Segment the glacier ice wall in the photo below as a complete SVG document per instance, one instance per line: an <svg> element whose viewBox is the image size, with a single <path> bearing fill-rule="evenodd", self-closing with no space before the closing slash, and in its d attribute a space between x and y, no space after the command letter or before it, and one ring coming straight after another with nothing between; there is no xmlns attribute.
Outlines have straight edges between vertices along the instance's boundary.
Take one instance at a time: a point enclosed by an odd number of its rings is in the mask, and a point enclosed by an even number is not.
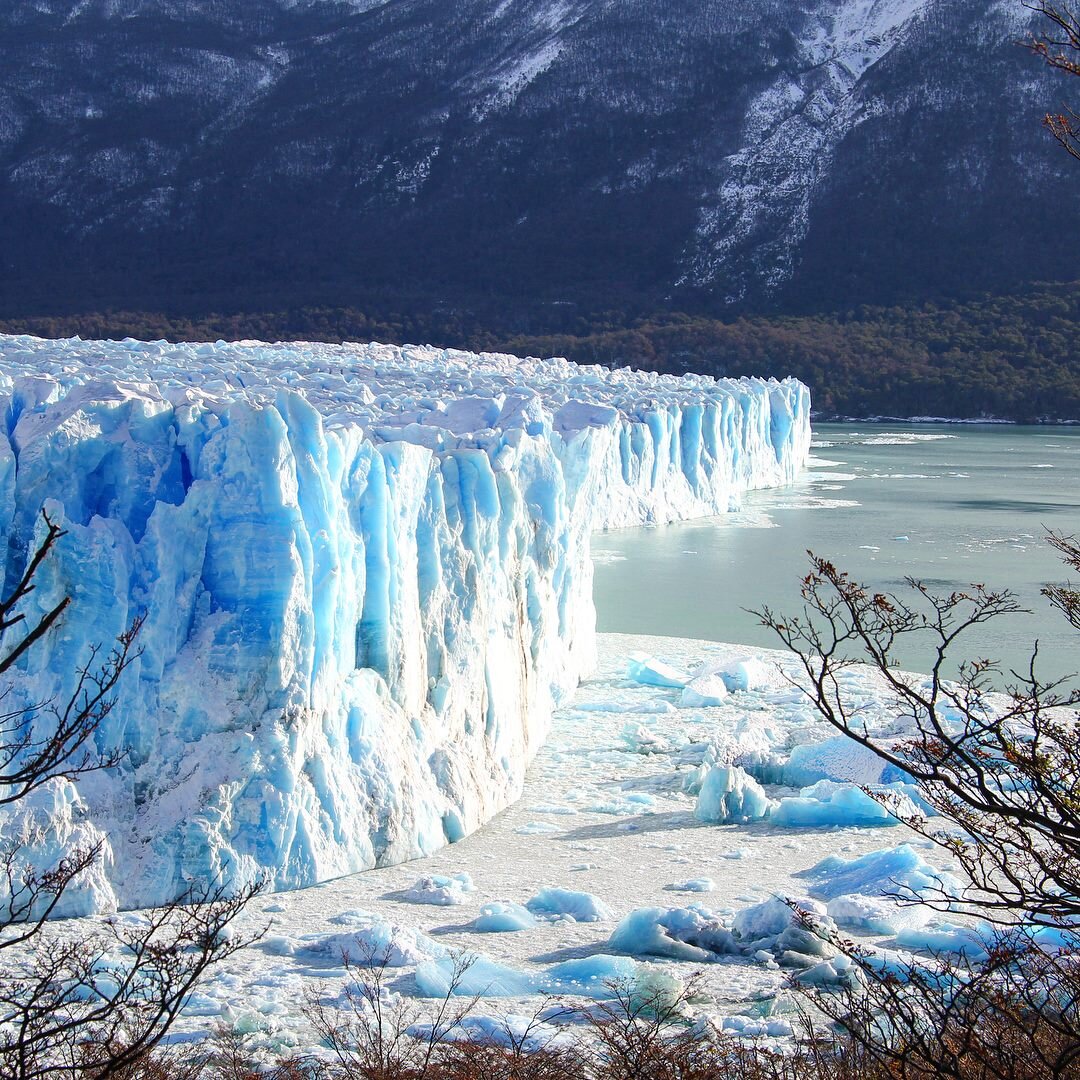
<svg viewBox="0 0 1080 1080"><path fill-rule="evenodd" d="M122 681L117 707L98 733L99 749L126 752L119 768L80 780L78 793L53 795L82 832L107 838L107 857L96 887L80 894L82 907L157 903L209 874L269 878L277 889L301 886L371 866L416 857L469 832L514 798L553 708L594 660L590 531L723 512L746 489L789 482L804 463L809 443L809 392L798 382L674 377L424 348L316 345L111 343L4 337L0 339L0 530L9 581L39 537L42 506L68 530L27 605L42 611L66 594L75 600L61 627L29 655L15 691L28 702L65 695L91 644L110 641L142 613L141 655Z"/></svg>

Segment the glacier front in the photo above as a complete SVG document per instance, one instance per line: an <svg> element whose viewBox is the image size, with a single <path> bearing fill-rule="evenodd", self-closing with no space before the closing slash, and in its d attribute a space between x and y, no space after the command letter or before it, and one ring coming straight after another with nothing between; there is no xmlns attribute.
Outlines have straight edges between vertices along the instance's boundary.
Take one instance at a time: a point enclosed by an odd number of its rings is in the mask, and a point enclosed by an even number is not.
<svg viewBox="0 0 1080 1080"><path fill-rule="evenodd" d="M8 700L27 705L67 694L93 643L108 643L142 614L141 654L123 678L116 707L97 733L99 751L123 751L120 766L46 792L45 807L20 811L51 816L42 856L97 836L105 846L101 867L66 899L69 912L157 903L214 874L241 881L262 877L280 890L423 855L468 833L515 798L554 708L595 661L590 531L726 512L743 490L792 481L809 448L809 392L798 382L679 377L417 347L316 344L83 342L0 336L0 526L9 584L41 537L43 507L66 531L25 604L28 617L72 596L64 623L26 656Z"/></svg>

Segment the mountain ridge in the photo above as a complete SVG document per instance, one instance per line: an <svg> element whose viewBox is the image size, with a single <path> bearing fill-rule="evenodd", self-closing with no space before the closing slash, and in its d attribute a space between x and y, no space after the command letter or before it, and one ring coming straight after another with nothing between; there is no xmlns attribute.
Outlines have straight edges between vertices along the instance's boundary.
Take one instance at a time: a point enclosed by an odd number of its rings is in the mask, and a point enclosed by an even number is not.
<svg viewBox="0 0 1080 1080"><path fill-rule="evenodd" d="M1059 242L1074 221L1069 163L1039 128L1040 113L1060 100L1063 85L1016 44L1029 24L1021 5L933 0L818 0L797 6L759 0L731 11L722 3L568 0L539 4L510 0L339 2L108 0L38 4L17 0L0 18L0 283L0 315L115 306L251 310L267 302L348 304L396 291L429 301L493 298L511 310L536 297L591 305L640 299L646 308L699 306L717 312L890 302L1075 277L1075 258Z"/></svg>

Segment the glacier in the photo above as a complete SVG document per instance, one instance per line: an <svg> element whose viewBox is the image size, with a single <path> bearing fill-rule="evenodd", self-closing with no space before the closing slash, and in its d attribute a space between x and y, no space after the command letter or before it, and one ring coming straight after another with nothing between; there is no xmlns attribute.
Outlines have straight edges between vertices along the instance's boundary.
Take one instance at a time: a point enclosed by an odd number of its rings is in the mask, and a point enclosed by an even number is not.
<svg viewBox="0 0 1080 1080"><path fill-rule="evenodd" d="M18 707L65 697L94 643L107 644L141 615L140 654L121 682L116 707L97 733L98 750L125 754L117 768L53 786L70 824L48 835L58 851L68 835L101 839L105 853L93 885L73 896L67 914L159 903L208 878L263 879L276 890L302 887L355 871L423 856L466 835L516 798L555 708L595 663L590 532L726 512L747 489L792 482L809 454L809 391L799 382L671 376L423 347L364 345L54 341L0 336L0 522L9 584L41 537L43 507L66 531L24 604L30 618L69 595L74 600L62 624L25 657L9 694Z"/></svg>

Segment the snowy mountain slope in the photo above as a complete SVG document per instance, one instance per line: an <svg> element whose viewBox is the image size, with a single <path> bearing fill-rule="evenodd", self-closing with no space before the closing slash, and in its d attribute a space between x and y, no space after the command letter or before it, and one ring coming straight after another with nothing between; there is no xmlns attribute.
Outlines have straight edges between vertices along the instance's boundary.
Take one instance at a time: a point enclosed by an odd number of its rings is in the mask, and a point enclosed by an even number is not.
<svg viewBox="0 0 1080 1080"><path fill-rule="evenodd" d="M807 3L631 0L389 0L385 3L286 0L16 0L0 9L0 298L0 314L96 305L268 307L291 302L351 303L420 296L495 303L512 312L534 299L662 304L698 298L713 304L854 303L1075 275L1074 259L1054 241L1074 214L1069 164L1040 130L1039 117L1070 91L1016 45L1030 23L1019 2L940 0L811 0Z"/></svg>
<svg viewBox="0 0 1080 1080"><path fill-rule="evenodd" d="M78 897L79 905L147 904L176 895L187 882L221 872L289 888L421 855L464 835L514 799L557 703L593 661L590 536L592 529L724 512L741 490L791 480L807 455L809 397L802 384L668 377L503 357L379 346L168 345L0 338L6 425L0 444L0 525L13 575L35 543L43 504L68 532L29 602L37 608L72 594L72 612L44 648L33 650L17 691L30 703L61 695L93 642L107 641L144 613L140 658L123 682L119 704L98 735L100 748L126 751L120 768L57 792L58 805L109 840L108 880Z"/></svg>
<svg viewBox="0 0 1080 1080"><path fill-rule="evenodd" d="M725 158L717 172L718 190L713 201L703 207L682 284L723 284L729 301L740 301L756 281L775 291L795 274L799 247L807 235L815 190L827 181L837 146L859 123L888 111L888 102L859 93L862 77L901 43L929 6L931 0L844 0L816 5L810 10L797 48L795 69L784 66L748 104L737 151Z"/></svg>

